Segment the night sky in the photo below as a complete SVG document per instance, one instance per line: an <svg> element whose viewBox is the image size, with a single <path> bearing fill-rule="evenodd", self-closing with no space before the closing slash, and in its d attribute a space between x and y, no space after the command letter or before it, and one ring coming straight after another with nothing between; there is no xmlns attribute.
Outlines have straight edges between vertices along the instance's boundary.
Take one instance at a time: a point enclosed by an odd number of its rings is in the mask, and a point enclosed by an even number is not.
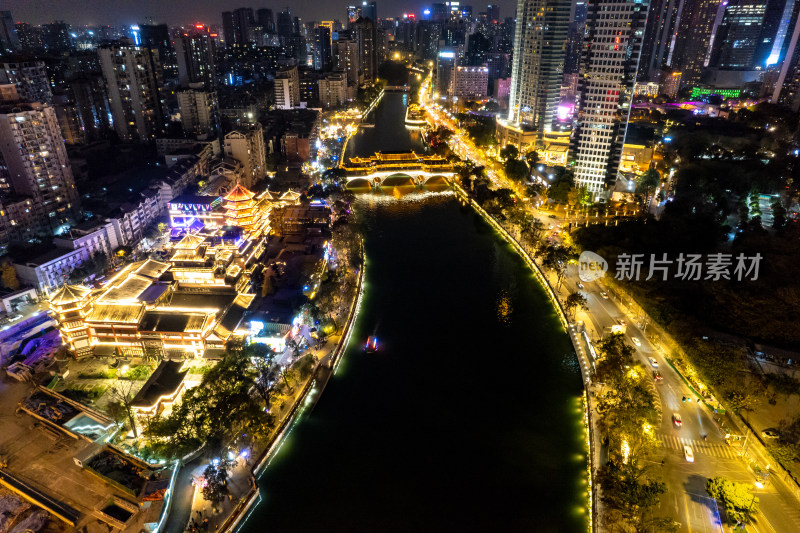
<svg viewBox="0 0 800 533"><path fill-rule="evenodd" d="M2 9L11 11L14 20L37 24L59 20L78 26L107 24L114 25L126 25L144 22L145 16L152 16L156 22L165 22L171 25L192 24L198 22L206 24L221 24L221 12L241 7L270 8L276 13L289 3L291 12L306 21L330 20L336 18L343 20L346 16L346 6L352 3L345 0L294 0L284 3L259 0L104 0L2 0ZM430 5L431 1L421 0L378 0L378 18L397 16L412 9L418 16L424 7ZM515 0L499 0L501 18L512 16L516 5ZM484 10L488 1L475 2L460 0L464 5L472 5L474 14Z"/></svg>

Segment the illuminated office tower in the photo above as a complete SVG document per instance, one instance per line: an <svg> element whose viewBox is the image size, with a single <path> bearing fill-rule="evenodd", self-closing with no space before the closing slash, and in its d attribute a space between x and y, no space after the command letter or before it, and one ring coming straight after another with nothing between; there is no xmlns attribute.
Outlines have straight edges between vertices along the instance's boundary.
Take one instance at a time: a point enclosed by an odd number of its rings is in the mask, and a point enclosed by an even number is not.
<svg viewBox="0 0 800 533"><path fill-rule="evenodd" d="M597 198L606 185L616 179L622 148L625 138L648 6L647 2L590 0L588 4L586 41L583 49L578 90L578 107L576 126L572 136L572 150L576 159L575 176L577 186L586 186Z"/></svg>
<svg viewBox="0 0 800 533"><path fill-rule="evenodd" d="M519 0L517 7L517 19L514 46L509 112L509 123L528 126L541 132L551 131L559 100L560 90L563 76L565 55L570 19L570 0Z"/></svg>

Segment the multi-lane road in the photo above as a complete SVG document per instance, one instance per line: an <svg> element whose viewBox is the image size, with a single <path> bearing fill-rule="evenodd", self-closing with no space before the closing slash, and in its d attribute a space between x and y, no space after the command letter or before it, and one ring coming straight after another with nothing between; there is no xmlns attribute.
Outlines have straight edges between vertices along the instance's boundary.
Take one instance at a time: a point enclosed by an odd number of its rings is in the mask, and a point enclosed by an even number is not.
<svg viewBox="0 0 800 533"><path fill-rule="evenodd" d="M715 500L708 497L705 487L708 479L718 476L753 485L761 511L755 523L747 527L756 533L800 533L800 504L783 482L775 478L761 487L756 486L757 478L741 455L742 443L728 444L723 433L716 424L709 408L700 402L680 376L666 361L662 352L650 343L645 332L636 325L624 305L614 299L601 280L583 284L583 290L578 287L577 267L571 266L563 282L562 296L579 289L586 297L588 309L578 313L578 319L583 320L590 337L598 340L608 328L623 321L626 325L626 335L632 346L636 344L636 356L652 376L652 370L658 370L663 379L652 383L661 412L660 423L656 431L660 452L653 462L653 468L659 470L668 490L660 502L660 514L672 517L680 526L680 532L725 532ZM450 115L436 107L426 105L430 122L444 125L456 132L450 146L458 155L486 168L490 178L497 186L508 186L507 181L497 169L497 164L475 147L466 134L462 135ZM763 469L770 461L751 446L748 453ZM552 219L540 212L534 211L546 227L553 223ZM685 446L691 447L693 462L686 461ZM673 422L673 414L679 415L682 421L680 427ZM426 95L422 94L421 101L426 104Z"/></svg>
<svg viewBox="0 0 800 533"><path fill-rule="evenodd" d="M748 528L759 533L788 533L800 531L800 504L781 480L773 479L761 488L755 485L757 478L741 455L742 441L729 445L714 419L714 414L705 404L697 402L697 397L679 375L667 362L662 351L650 343L646 334L627 313L626 309L603 284L602 280L586 283L579 281L576 265L570 265L562 285L561 295L577 290L586 295L588 310L579 312L578 319L583 320L590 337L597 340L612 326L624 322L626 326L625 336L631 345L635 347L635 357L646 369L650 376L655 369L661 373L662 381L651 378L661 416L661 420L656 432L660 452L653 462L652 469L659 470L668 490L661 500L660 511L681 524L680 532L724 532L715 501L708 497L705 486L708 479L719 476L751 485L760 502L761 512ZM750 446L747 451L763 469L770 460L759 455L755 447ZM686 460L684 446L690 446L694 457L693 463ZM673 414L679 415L682 422L680 427L673 422Z"/></svg>

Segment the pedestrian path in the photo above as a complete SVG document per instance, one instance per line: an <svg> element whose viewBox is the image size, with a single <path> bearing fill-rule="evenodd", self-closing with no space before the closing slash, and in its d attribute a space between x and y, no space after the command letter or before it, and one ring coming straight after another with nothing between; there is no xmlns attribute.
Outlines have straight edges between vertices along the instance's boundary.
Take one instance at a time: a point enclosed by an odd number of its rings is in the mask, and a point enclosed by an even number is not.
<svg viewBox="0 0 800 533"><path fill-rule="evenodd" d="M657 425L660 426L662 422L663 418L663 407L660 393L656 387L654 379L647 379L646 383L652 394L654 399L654 406L657 412L658 418Z"/></svg>
<svg viewBox="0 0 800 533"><path fill-rule="evenodd" d="M699 454L728 459L736 459L738 456L735 449L725 444L711 444L702 440L696 440L668 435L660 435L659 438L661 445L668 449L683 451L684 446L690 446L695 455Z"/></svg>

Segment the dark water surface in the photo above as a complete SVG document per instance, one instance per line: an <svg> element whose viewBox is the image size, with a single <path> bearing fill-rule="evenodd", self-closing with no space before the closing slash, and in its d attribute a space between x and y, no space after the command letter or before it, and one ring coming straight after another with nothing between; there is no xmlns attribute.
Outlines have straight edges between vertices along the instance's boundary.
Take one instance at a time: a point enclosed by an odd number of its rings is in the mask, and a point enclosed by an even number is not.
<svg viewBox="0 0 800 533"><path fill-rule="evenodd" d="M580 398L580 373L570 344L540 287L521 261L483 221L449 194L414 193L397 200L392 195L362 194L356 204L365 232L367 263L365 294L351 342L337 373L331 380L317 405L295 427L259 481L263 499L243 527L242 531L499 531L574 532L586 530ZM412 148L415 142L402 127L403 95L390 94L376 111L378 126L350 141L355 153ZM378 336L380 352L363 354L360 347L368 335ZM399 127L389 121L399 115Z"/></svg>

